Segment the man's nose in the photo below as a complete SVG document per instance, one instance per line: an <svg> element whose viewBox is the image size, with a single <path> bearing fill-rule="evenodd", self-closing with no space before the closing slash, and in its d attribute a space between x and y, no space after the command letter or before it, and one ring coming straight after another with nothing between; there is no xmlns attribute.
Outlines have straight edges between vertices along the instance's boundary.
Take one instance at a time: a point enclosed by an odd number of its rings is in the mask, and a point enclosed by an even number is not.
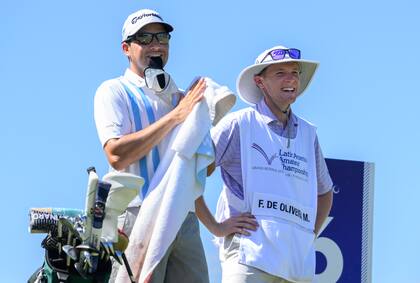
<svg viewBox="0 0 420 283"><path fill-rule="evenodd" d="M151 44L155 44L159 45L160 44L156 35L154 34L153 33L152 40Z"/></svg>
<svg viewBox="0 0 420 283"><path fill-rule="evenodd" d="M293 72L289 72L291 73L286 73L284 79L288 81L293 81L298 80L298 75L297 75Z"/></svg>
<svg viewBox="0 0 420 283"><path fill-rule="evenodd" d="M160 43L158 39L156 34L153 34L152 40L150 44L151 45L157 46L161 46L164 45Z"/></svg>

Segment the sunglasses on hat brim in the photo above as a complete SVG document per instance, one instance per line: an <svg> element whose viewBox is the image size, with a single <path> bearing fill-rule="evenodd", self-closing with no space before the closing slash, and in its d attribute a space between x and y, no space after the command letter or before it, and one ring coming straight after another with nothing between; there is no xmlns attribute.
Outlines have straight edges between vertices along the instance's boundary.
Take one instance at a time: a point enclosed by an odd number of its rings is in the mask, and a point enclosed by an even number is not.
<svg viewBox="0 0 420 283"><path fill-rule="evenodd" d="M266 54L260 62L261 63L263 63L265 59L269 56L275 61L284 59L288 53L289 57L289 58L296 59L300 59L301 57L301 51L298 49L294 48L290 48L288 49L276 49L272 50Z"/></svg>

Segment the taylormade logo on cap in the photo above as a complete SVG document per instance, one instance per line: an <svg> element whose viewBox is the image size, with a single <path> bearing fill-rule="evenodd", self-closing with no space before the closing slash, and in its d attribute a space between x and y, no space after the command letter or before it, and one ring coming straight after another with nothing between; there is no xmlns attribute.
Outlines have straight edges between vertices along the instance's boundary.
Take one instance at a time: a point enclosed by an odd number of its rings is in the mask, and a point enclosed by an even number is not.
<svg viewBox="0 0 420 283"><path fill-rule="evenodd" d="M153 16L157 17L162 21L164 20L156 13L150 13L148 14L144 14L139 16L135 16L131 21L132 24L134 24L139 20L140 20L145 17Z"/></svg>
<svg viewBox="0 0 420 283"><path fill-rule="evenodd" d="M163 25L168 32L172 32L173 28L172 26L165 22L158 12L148 9L142 9L128 16L124 24L122 31L122 42L126 41L131 35L133 35L147 24L155 23L159 23Z"/></svg>

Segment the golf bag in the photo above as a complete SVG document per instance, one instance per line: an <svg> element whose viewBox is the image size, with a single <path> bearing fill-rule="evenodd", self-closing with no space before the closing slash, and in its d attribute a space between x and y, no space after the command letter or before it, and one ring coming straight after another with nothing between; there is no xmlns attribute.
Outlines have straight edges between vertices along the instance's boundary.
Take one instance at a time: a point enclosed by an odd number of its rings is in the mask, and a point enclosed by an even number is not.
<svg viewBox="0 0 420 283"><path fill-rule="evenodd" d="M57 252L53 250L49 250L45 249L45 257L43 265L32 275L28 281L28 283L91 283L108 282L110 276L112 265L109 260L98 265L98 269L96 273L86 278L82 277L75 269L74 267L68 268L65 263L65 259L60 258Z"/></svg>
<svg viewBox="0 0 420 283"><path fill-rule="evenodd" d="M43 241L41 245L45 250L45 257L43 265L31 276L28 282L32 283L81 283L108 282L112 269L111 256L120 264L124 264L130 277L131 283L135 281L124 252L128 244L128 238L117 226L117 218L123 212L138 193L144 183L144 179L133 174L121 172L110 172L100 181L94 167L90 167L87 171L89 176L84 210L63 208L31 208L29 215L30 220L29 233L48 233L47 237Z"/></svg>
<svg viewBox="0 0 420 283"><path fill-rule="evenodd" d="M63 247L71 238L71 241L75 246L81 244L81 239L76 237L69 237L69 231L68 227L63 227L59 236L57 225L58 221L52 217L49 217L49 219L41 221L32 221L30 229L40 231L44 231L48 226L48 234L41 244L41 246L45 251L44 261L41 267L35 271L28 281L28 283L83 283L108 282L112 266L111 262L108 257L104 257L99 261L97 271L93 274L81 276L74 266L74 261L69 258L67 254L57 249L58 246Z"/></svg>

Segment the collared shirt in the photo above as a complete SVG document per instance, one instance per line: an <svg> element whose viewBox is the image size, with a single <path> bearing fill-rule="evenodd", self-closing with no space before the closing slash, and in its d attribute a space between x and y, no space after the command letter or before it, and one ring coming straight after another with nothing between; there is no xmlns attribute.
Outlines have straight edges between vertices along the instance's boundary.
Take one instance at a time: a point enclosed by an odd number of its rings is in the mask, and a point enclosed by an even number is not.
<svg viewBox="0 0 420 283"><path fill-rule="evenodd" d="M120 77L115 79L107 80L101 84L96 92L94 110L96 127L102 146L104 146L107 141L113 138L119 138L125 135L135 132L132 114L129 106L130 104L126 92L120 81ZM146 87L144 79L129 69L126 69L123 78L138 88L141 88L144 93L148 98L151 104L156 121L171 111L173 108L167 104L152 90ZM161 147L159 146L159 151L161 151ZM145 113L139 113L142 115Z"/></svg>
<svg viewBox="0 0 420 283"><path fill-rule="evenodd" d="M125 78L129 81L135 84L136 86L141 87L145 87L146 85L144 78L140 77L138 74L134 73L131 69L127 68L124 74L124 78Z"/></svg>
<svg viewBox="0 0 420 283"><path fill-rule="evenodd" d="M240 199L244 199L241 162L239 125L235 113L231 113L223 119L211 130L211 134L216 150L216 156L215 160L216 166L220 166L222 176L224 183L231 192ZM274 133L283 137L294 139L297 133L298 121L296 116L292 113L290 113L289 121L285 128L283 125L270 110L263 99L256 105L256 109L262 116L264 121ZM322 195L332 189L333 185L317 137L314 142L317 176L318 195Z"/></svg>
<svg viewBox="0 0 420 283"><path fill-rule="evenodd" d="M145 80L129 69L126 69L124 76L105 81L99 86L95 95L94 106L94 117L99 138L103 147L111 139L119 138L145 128L155 121L159 120L173 109L173 107L164 102L153 90L145 87ZM146 163L142 166L141 161L132 163L122 171L135 174L151 180L153 177L159 161L159 156L163 156L169 143L169 137L167 136L157 144L157 152L152 150L145 156ZM143 194L131 202L129 206L136 206L142 201L142 197L146 194L147 187L145 184ZM110 171L115 170L110 166ZM125 88L129 89L130 95ZM132 106L137 104L137 108Z"/></svg>

